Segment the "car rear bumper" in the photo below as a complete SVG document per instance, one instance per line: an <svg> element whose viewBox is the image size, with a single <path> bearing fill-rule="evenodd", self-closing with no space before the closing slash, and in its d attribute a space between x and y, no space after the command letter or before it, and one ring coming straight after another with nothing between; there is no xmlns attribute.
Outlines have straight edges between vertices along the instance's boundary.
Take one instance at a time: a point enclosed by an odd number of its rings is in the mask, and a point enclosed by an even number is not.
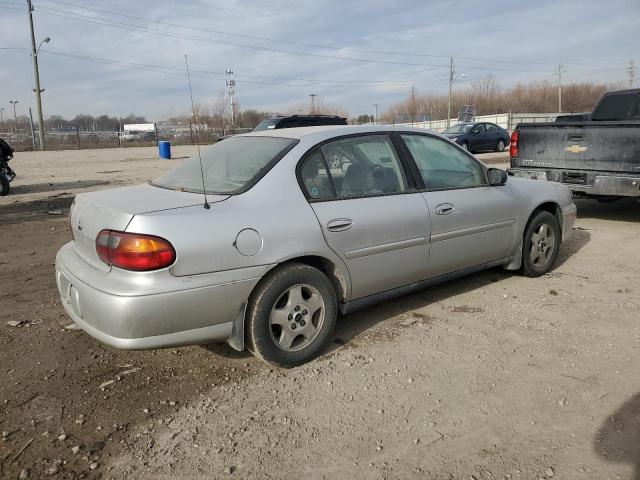
<svg viewBox="0 0 640 480"><path fill-rule="evenodd" d="M145 349L225 341L232 335L235 320L242 319L246 302L259 277L247 278L248 274L255 274L255 268L247 272L238 271L235 281L202 285L202 278L198 278L195 287L184 289L185 277L175 277L175 290L148 294L127 294L106 292L97 284L91 285L85 279L94 279L99 284L101 272L90 272L91 266L80 259L70 243L61 248L56 257L56 280L63 307L76 324L94 338L113 347L125 349ZM196 277L215 277L215 275L199 275Z"/></svg>
<svg viewBox="0 0 640 480"><path fill-rule="evenodd" d="M566 185L577 196L583 195L584 196L594 195L601 196L627 196L636 197L640 196L640 175L626 174L617 174L603 175L598 172L582 171L565 171L557 169L550 170L542 168L524 168L518 167L508 169L508 173L515 176L534 179L554 181ZM565 181L570 178L573 181Z"/></svg>

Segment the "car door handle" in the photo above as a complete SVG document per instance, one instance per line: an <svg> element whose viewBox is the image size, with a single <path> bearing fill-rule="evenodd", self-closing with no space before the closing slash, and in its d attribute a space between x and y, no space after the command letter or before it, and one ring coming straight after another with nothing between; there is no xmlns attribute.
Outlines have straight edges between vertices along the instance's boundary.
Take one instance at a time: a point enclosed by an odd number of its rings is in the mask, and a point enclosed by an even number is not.
<svg viewBox="0 0 640 480"><path fill-rule="evenodd" d="M334 232L344 231L350 229L353 225L353 220L345 218L341 218L337 219L330 220L327 224L327 230Z"/></svg>
<svg viewBox="0 0 640 480"><path fill-rule="evenodd" d="M455 211L455 208L453 204L447 203L442 203L444 204L440 204L435 207L435 213L438 215L446 215L451 213Z"/></svg>

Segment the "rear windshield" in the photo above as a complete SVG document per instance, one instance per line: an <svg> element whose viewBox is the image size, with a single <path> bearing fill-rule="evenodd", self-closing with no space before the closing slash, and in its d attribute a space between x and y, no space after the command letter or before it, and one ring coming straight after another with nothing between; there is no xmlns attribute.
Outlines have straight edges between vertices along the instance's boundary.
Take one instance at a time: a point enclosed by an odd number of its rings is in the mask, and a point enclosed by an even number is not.
<svg viewBox="0 0 640 480"><path fill-rule="evenodd" d="M248 188L260 179L273 165L278 159L299 141L293 139L270 137L231 137L210 146L201 149L203 175L201 174L199 158L197 154L187 160L183 163L152 182L154 186L189 192L203 192L203 177L206 192L213 194L231 194L238 193Z"/></svg>
<svg viewBox="0 0 640 480"><path fill-rule="evenodd" d="M464 124L459 124L452 126L444 131L443 133L446 134L458 134L467 133L471 129L472 125Z"/></svg>
<svg viewBox="0 0 640 480"><path fill-rule="evenodd" d="M636 93L629 94L609 95L604 98L593 113L592 120L597 121L623 121L640 120L640 94Z"/></svg>
<svg viewBox="0 0 640 480"><path fill-rule="evenodd" d="M279 118L274 118L270 119L266 119L259 123L252 131L261 131L269 129L274 129L278 123L281 119Z"/></svg>

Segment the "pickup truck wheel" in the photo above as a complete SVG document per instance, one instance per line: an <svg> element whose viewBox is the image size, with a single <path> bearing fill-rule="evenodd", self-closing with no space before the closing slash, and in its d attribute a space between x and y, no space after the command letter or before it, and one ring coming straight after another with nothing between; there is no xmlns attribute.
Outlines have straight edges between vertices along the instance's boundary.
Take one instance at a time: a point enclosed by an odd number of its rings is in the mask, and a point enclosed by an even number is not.
<svg viewBox="0 0 640 480"><path fill-rule="evenodd" d="M500 139L497 144L496 149L497 152L503 152L505 149L505 143L503 139Z"/></svg>
<svg viewBox="0 0 640 480"><path fill-rule="evenodd" d="M546 211L535 211L524 233L522 266L522 270L525 275L531 277L537 277L545 274L551 269L558 255L561 239L561 233L559 223L555 216Z"/></svg>
<svg viewBox="0 0 640 480"><path fill-rule="evenodd" d="M304 264L291 263L276 269L262 280L251 295L248 308L246 332L247 345L250 352L265 362L281 367L289 368L302 364L317 356L328 340L334 328L338 310L336 293L331 282L320 270Z"/></svg>

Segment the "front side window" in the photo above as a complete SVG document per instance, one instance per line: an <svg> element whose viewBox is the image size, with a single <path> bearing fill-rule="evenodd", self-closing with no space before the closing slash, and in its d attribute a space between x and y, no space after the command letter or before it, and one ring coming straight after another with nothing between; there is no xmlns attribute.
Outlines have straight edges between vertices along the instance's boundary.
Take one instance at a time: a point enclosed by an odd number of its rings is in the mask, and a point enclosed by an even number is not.
<svg viewBox="0 0 640 480"><path fill-rule="evenodd" d="M385 135L371 135L346 138L334 141L321 146L321 150L328 165L337 196L343 198L398 193L406 191L406 182L398 159L389 137Z"/></svg>
<svg viewBox="0 0 640 480"><path fill-rule="evenodd" d="M484 124L478 124L474 126L472 130L472 133L477 134L481 134L485 132L485 129Z"/></svg>
<svg viewBox="0 0 640 480"><path fill-rule="evenodd" d="M402 134L401 137L409 150L416 163L426 188L430 190L444 190L485 186L487 184L483 167L477 162L446 141L438 138L420 135Z"/></svg>
<svg viewBox="0 0 640 480"><path fill-rule="evenodd" d="M240 136L226 139L201 150L202 166L202 174L200 167L200 162L197 154L151 183L155 186L189 192L203 192L203 177L204 175L205 192L215 194L232 194L240 192L249 187L261 177L275 162L283 154L298 142L294 139L286 138L251 136L244 137Z"/></svg>

